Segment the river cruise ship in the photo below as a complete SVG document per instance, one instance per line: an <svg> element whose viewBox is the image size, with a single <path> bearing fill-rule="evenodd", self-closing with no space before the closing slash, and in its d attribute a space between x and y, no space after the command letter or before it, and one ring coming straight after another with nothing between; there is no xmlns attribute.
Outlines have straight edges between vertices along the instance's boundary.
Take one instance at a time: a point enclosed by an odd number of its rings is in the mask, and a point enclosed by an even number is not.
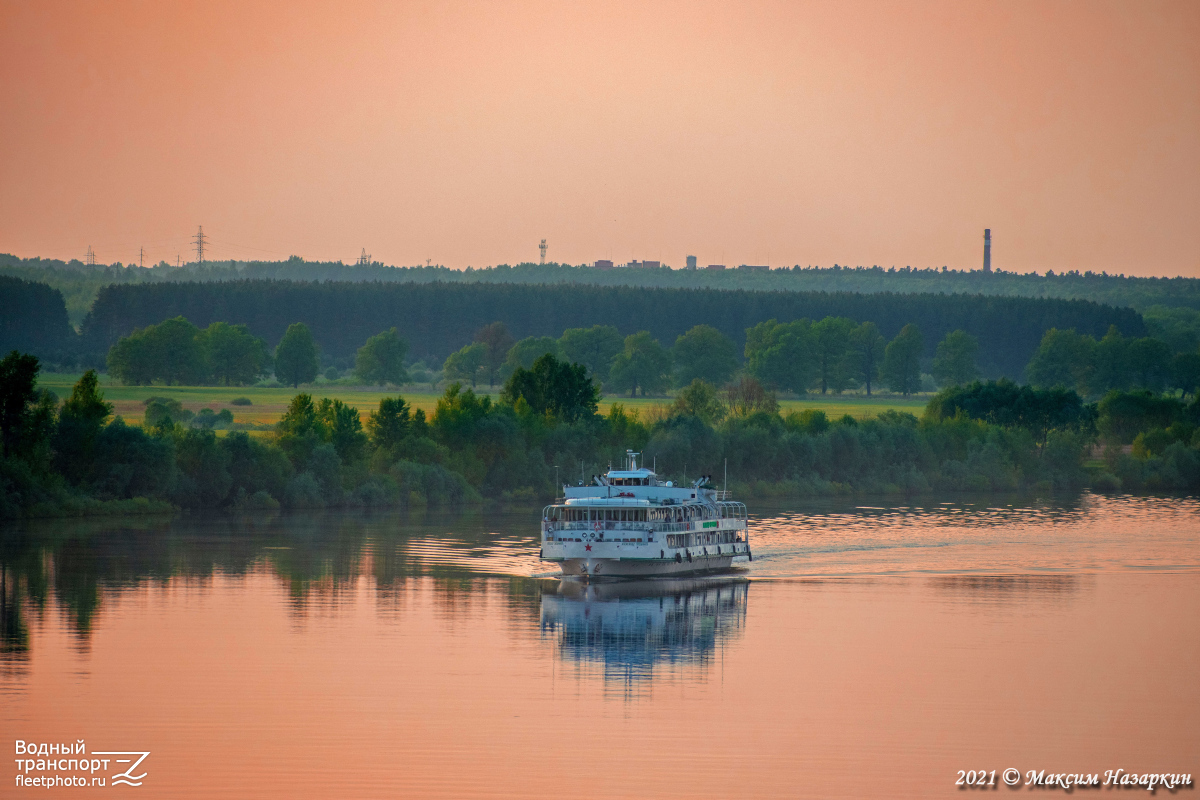
<svg viewBox="0 0 1200 800"><path fill-rule="evenodd" d="M625 468L594 477L592 485L564 486L564 499L546 507L543 512L541 559L558 563L566 576L626 578L671 575L693 575L728 569L735 561L752 560L745 504L729 500L729 493L710 487L707 475L688 485L676 486L670 481L660 482L653 471L637 465L638 453L627 451Z"/></svg>

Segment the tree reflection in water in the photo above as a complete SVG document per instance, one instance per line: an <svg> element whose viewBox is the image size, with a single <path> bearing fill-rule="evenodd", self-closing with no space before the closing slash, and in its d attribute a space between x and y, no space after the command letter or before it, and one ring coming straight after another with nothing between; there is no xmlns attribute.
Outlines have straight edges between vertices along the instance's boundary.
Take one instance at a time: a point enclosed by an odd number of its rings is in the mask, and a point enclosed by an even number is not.
<svg viewBox="0 0 1200 800"><path fill-rule="evenodd" d="M530 512L519 509L486 517L473 510L460 513L390 512L315 512L291 514L275 512L245 514L50 520L4 523L0 533L0 660L11 665L25 658L31 646L30 621L40 619L48 607L61 614L79 649L88 649L96 617L114 595L150 583L161 587L180 580L206 587L216 576L242 578L254 572L268 572L285 587L290 612L299 619L313 609L349 603L360 578L372 579L376 593L390 605L397 601L410 578L434 578L440 604L451 612L470 603L468 595L509 570L519 571L536 563L536 526L529 526ZM503 594L530 619L536 620L536 583L506 575Z"/></svg>

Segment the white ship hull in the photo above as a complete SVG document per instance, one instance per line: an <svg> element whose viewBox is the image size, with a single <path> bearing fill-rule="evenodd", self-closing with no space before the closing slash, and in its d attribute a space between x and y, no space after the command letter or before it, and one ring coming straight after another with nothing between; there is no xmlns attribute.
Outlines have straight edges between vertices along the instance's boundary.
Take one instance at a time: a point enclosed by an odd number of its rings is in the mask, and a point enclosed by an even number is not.
<svg viewBox="0 0 1200 800"><path fill-rule="evenodd" d="M679 562L669 559L619 559L597 558L568 558L559 563L564 576L575 576L625 578L701 575L730 569L736 560L744 562L748 560L745 556L716 555L709 557L699 557Z"/></svg>

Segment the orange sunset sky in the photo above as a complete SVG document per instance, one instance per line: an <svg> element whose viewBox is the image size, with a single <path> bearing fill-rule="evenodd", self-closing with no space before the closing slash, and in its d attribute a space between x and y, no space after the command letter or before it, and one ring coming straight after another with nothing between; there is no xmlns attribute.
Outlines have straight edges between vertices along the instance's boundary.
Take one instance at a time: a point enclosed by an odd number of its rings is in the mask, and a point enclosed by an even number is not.
<svg viewBox="0 0 1200 800"><path fill-rule="evenodd" d="M190 258L189 239L203 224L213 259L302 257L353 261L364 247L376 260L394 264L441 263L454 268L538 259L537 240L549 239L549 259L574 263L653 258L681 268L687 253L709 263L979 267L983 227L994 229L994 265L1007 270L1085 269L1200 277L1200 2L1083 2L394 3L0 2L0 252L70 259L93 247L100 262L136 262L140 245L151 261Z"/></svg>

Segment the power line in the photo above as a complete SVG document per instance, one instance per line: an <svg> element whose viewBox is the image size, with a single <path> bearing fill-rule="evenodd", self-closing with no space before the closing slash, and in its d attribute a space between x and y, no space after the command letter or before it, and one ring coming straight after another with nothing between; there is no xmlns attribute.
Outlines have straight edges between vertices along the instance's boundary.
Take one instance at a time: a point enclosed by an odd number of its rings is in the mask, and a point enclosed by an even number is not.
<svg viewBox="0 0 1200 800"><path fill-rule="evenodd" d="M89 245L86 253L85 260L86 265L91 266L95 266L96 262L95 254L93 250L91 245Z"/></svg>
<svg viewBox="0 0 1200 800"><path fill-rule="evenodd" d="M193 237L192 241L196 249L197 255L198 265L202 267L204 260L204 250L206 241L206 237L203 231L202 225L198 227L198 233Z"/></svg>

